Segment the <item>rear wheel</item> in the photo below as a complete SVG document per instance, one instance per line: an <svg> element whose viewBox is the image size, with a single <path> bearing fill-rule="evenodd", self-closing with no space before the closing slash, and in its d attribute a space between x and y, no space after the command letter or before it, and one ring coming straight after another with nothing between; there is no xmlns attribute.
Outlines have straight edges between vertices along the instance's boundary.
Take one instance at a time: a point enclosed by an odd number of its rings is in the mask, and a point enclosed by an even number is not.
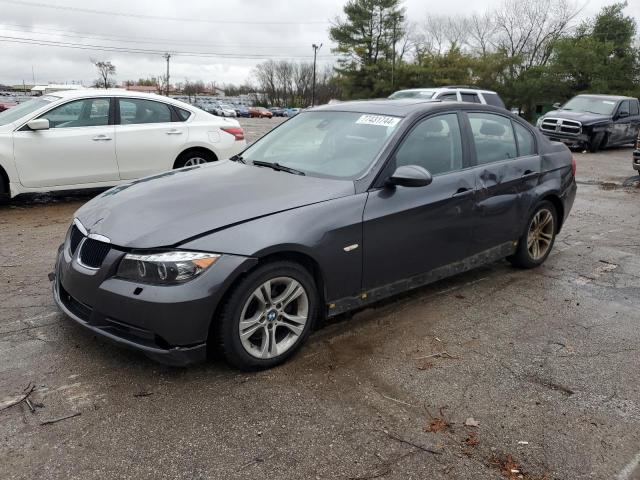
<svg viewBox="0 0 640 480"><path fill-rule="evenodd" d="M548 201L543 201L536 208L530 218L525 231L518 241L518 246L515 254L507 258L513 265L522 268L533 268L539 266L546 260L550 253L554 243L558 224L556 209L552 203Z"/></svg>
<svg viewBox="0 0 640 480"><path fill-rule="evenodd" d="M318 296L314 279L307 270L298 264L286 261L278 261L261 266L244 278L227 297L214 329L217 345L226 361L239 369L248 370L273 367L285 361L303 344L310 332L318 311Z"/></svg>
<svg viewBox="0 0 640 480"><path fill-rule="evenodd" d="M209 152L202 150L195 150L193 151L185 152L179 156L174 165L174 168L179 168L200 165L208 163L216 160L214 155Z"/></svg>

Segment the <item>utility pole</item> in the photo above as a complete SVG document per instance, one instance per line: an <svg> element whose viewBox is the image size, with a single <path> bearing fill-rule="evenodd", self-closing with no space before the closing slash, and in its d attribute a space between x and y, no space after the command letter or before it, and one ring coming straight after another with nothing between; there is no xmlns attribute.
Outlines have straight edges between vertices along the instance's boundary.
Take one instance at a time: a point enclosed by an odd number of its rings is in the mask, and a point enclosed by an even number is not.
<svg viewBox="0 0 640 480"><path fill-rule="evenodd" d="M393 47L392 56L392 74L391 79L392 89L394 89L395 81L395 75L396 53L396 30L397 20L398 19L394 18L393 25L393 44L392 49Z"/></svg>
<svg viewBox="0 0 640 480"><path fill-rule="evenodd" d="M314 51L313 73L312 88L312 107L315 106L315 101L316 79L316 67L317 53L323 45L321 42L320 45L313 44L312 47Z"/></svg>
<svg viewBox="0 0 640 480"><path fill-rule="evenodd" d="M169 96L169 92L170 76L169 74L170 72L169 68L171 55L169 53L165 53L163 56L166 60L167 65L166 76L166 96Z"/></svg>

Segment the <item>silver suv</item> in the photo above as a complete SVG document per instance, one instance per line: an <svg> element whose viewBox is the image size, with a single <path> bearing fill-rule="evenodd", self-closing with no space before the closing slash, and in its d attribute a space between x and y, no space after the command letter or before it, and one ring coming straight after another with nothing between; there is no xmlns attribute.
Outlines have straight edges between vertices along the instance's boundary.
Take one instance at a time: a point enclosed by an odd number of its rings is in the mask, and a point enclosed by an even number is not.
<svg viewBox="0 0 640 480"><path fill-rule="evenodd" d="M497 93L493 91L477 89L465 86L445 86L447 87L427 88L421 88L401 90L394 93L388 98L393 99L407 99L411 98L418 99L432 99L456 101L485 104L496 106L502 108L506 108L504 103Z"/></svg>

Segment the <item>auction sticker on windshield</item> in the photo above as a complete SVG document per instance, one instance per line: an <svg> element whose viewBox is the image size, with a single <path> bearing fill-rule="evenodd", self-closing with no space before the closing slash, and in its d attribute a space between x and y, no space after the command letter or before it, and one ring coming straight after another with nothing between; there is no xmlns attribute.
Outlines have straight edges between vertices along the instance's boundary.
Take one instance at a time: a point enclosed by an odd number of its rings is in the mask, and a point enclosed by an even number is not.
<svg viewBox="0 0 640 480"><path fill-rule="evenodd" d="M392 127L398 124L401 118L391 116L379 115L369 115L365 114L360 117L356 122L356 124L371 125L387 127Z"/></svg>

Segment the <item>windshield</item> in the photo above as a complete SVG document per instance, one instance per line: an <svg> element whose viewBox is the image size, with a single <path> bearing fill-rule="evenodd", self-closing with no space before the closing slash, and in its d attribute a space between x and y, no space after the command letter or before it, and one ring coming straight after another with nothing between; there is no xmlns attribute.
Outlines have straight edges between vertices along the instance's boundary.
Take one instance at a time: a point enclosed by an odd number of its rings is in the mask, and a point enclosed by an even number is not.
<svg viewBox="0 0 640 480"><path fill-rule="evenodd" d="M59 97L46 96L45 96L30 100L8 109L0 113L0 126L7 125L35 111L57 99Z"/></svg>
<svg viewBox="0 0 640 480"><path fill-rule="evenodd" d="M431 99L435 92L428 90L407 90L403 91L399 91L392 94L389 98L392 99L419 98L422 99Z"/></svg>
<svg viewBox="0 0 640 480"><path fill-rule="evenodd" d="M243 154L246 163L256 161L275 163L314 176L343 179L356 179L368 169L389 137L396 128L401 119L393 116L364 114L360 113L319 111L301 113L285 123L251 146Z"/></svg>
<svg viewBox="0 0 640 480"><path fill-rule="evenodd" d="M617 101L600 98L584 96L577 96L572 99L561 108L564 110L569 110L581 112L586 112L598 114L609 115L613 113Z"/></svg>

